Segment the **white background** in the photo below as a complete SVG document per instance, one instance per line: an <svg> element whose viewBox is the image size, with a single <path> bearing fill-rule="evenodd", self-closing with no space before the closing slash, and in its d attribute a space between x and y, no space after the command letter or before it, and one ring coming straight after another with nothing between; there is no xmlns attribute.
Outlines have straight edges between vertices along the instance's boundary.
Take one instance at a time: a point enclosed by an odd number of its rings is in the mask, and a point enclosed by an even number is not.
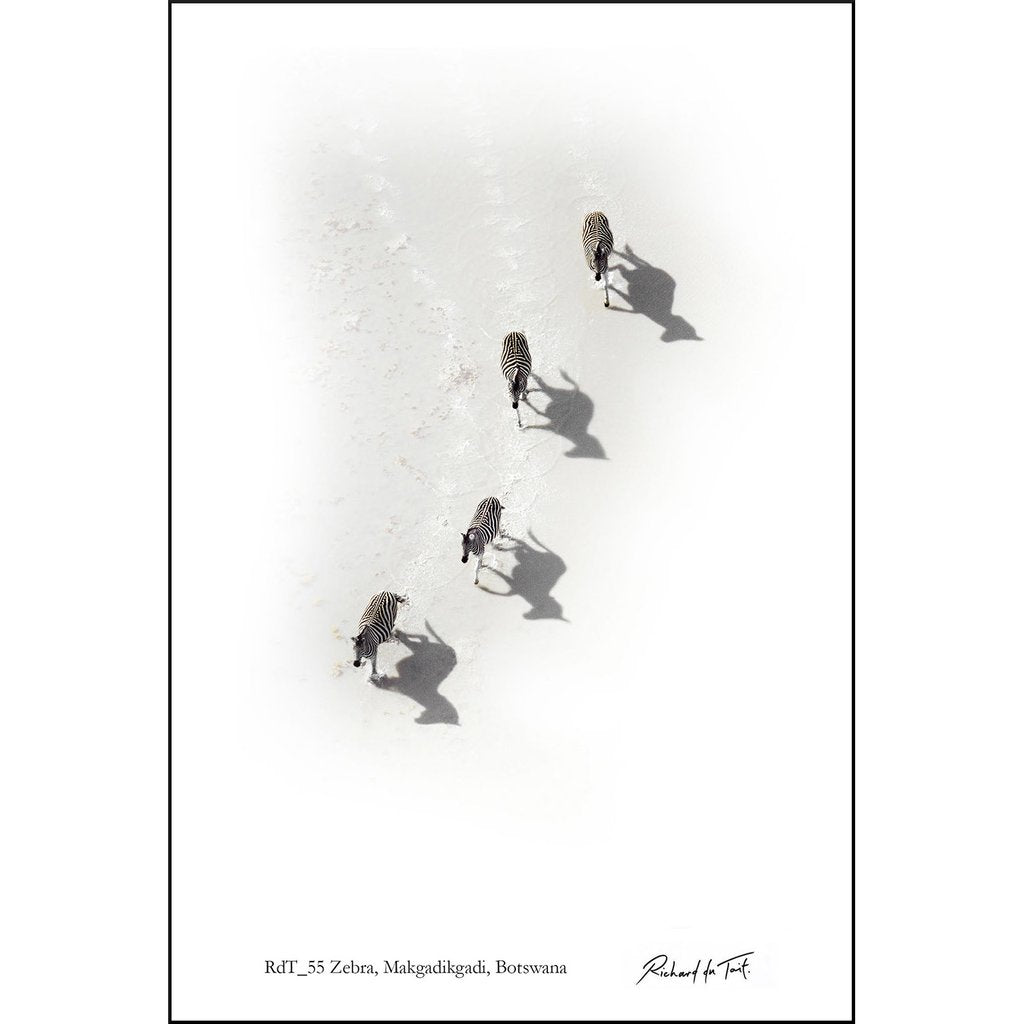
<svg viewBox="0 0 1024 1024"><path fill-rule="evenodd" d="M846 9L679 9L611 47L544 48L507 40L491 53L465 53L440 39L435 14L407 48L361 52L362 39L390 41L385 13L357 20L345 9L255 10L242 28L236 10L184 7L175 12L174 107L175 452L174 1011L185 1018L441 1017L842 1018L849 1010L850 421L849 20ZM442 638L453 664L437 709L413 663L403 668L432 717L458 714L459 725L425 721L415 700L369 689L345 642L370 594L387 586L411 595L401 627ZM497 368L499 338L512 327L526 331L539 379L554 386L564 370L595 405L590 427L608 458L564 457L596 446L515 428ZM579 250L579 222L593 207L609 211L619 242L676 280L672 322L649 296L650 317L605 310ZM482 496L502 496L509 532L534 546L522 556L524 587L558 574L549 595L495 601L459 562L458 533ZM566 963L565 978L268 978L265 959L348 959L379 964L385 959ZM645 962L662 951L680 964L754 951L750 982L693 986L638 980ZM381 651L386 669L404 652Z"/></svg>
<svg viewBox="0 0 1024 1024"><path fill-rule="evenodd" d="M10 865L5 873L6 1015L27 1019L164 1019L163 689L165 585L163 563L164 307L162 9L148 22L138 5L12 16L3 65L14 161L6 191L4 426L8 479L4 730ZM972 9L974 23L931 7L925 20L905 5L857 5L861 42L860 136L859 365L860 714L858 1011L867 1021L995 1015L1009 995L1003 965L1020 952L1012 915L1021 893L1009 870L1021 857L1011 827L1020 658L1011 644L1020 609L1014 582L1020 568L1019 410L1014 397L1020 366L1011 296L1018 271L1020 153L1009 125L1019 85L1012 56L1013 25Z"/></svg>

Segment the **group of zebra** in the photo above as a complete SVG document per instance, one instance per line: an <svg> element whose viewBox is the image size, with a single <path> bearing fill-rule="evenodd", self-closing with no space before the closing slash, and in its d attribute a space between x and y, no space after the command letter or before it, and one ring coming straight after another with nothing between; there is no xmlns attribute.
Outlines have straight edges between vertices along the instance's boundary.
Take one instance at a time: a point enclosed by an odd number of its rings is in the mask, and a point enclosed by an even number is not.
<svg viewBox="0 0 1024 1024"><path fill-rule="evenodd" d="M399 605L408 599L390 591L383 591L373 596L360 619L356 636L351 637L354 645L354 666L359 668L365 659L371 662L371 681L378 682L377 651L382 643L398 640L394 627ZM486 545L505 535L501 529L501 513L504 508L498 498L491 496L480 501L465 533L461 534L462 562L466 563L471 553L477 557L474 584L479 584L479 574ZM518 403L525 398L532 365L530 349L525 335L517 330L506 335L502 343L501 369L505 378L518 425L523 427ZM612 251L613 236L604 212L596 211L585 216L582 232L582 243L588 267L598 282L604 277L605 307L609 306L607 271L608 258Z"/></svg>

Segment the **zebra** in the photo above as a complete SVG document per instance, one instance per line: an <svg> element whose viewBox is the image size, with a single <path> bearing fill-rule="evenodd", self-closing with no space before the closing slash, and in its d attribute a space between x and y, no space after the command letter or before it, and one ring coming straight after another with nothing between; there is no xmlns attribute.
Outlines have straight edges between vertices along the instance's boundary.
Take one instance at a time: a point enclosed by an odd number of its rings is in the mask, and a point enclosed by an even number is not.
<svg viewBox="0 0 1024 1024"><path fill-rule="evenodd" d="M371 681L375 682L380 678L377 672L377 651L380 644L396 639L393 633L398 604L406 602L407 598L384 590L372 597L359 621L357 636L352 637L355 658L353 665L358 668L363 660L371 660Z"/></svg>
<svg viewBox="0 0 1024 1024"><path fill-rule="evenodd" d="M613 236L606 216L603 212L595 211L585 216L582 232L582 242L588 267L595 275L595 281L600 281L603 274L605 280L605 308L609 307L607 272L607 261L613 247Z"/></svg>
<svg viewBox="0 0 1024 1024"><path fill-rule="evenodd" d="M514 330L505 336L502 346L501 366L502 372L508 383L508 388L512 401L512 408L516 411L518 426L523 427L518 407L520 399L525 396L532 363L528 343L524 334Z"/></svg>
<svg viewBox="0 0 1024 1024"><path fill-rule="evenodd" d="M492 496L484 499L479 503L466 533L462 533L462 563L467 563L470 552L478 557L474 582L476 586L479 582L479 573L485 545L494 541L496 537L503 536L500 525L501 512L504 507L497 498Z"/></svg>

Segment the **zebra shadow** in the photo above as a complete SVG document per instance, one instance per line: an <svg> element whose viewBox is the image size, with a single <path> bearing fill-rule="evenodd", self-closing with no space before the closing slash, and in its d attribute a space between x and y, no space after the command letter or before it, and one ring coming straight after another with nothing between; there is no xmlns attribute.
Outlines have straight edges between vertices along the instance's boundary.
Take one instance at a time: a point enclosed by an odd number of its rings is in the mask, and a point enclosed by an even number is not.
<svg viewBox="0 0 1024 1024"><path fill-rule="evenodd" d="M433 641L425 634L414 634L395 629L399 642L409 648L410 654L400 659L394 669L396 676L389 675L377 684L381 689L402 694L422 706L423 711L415 721L419 724L459 724L458 711L446 697L439 693L439 687L455 667L457 660L454 649L443 641L426 621L425 626L433 637Z"/></svg>
<svg viewBox="0 0 1024 1024"><path fill-rule="evenodd" d="M510 545L494 545L497 550L514 554L516 562L509 575L485 564L484 568L503 580L507 587L506 591L492 590L481 584L480 589L487 593L502 596L520 596L531 606L522 616L528 619L552 619L569 622L564 616L561 604L551 596L551 591L559 579L566 571L566 564L563 559L538 541L531 529L528 534L535 547L518 538L509 537Z"/></svg>
<svg viewBox="0 0 1024 1024"><path fill-rule="evenodd" d="M594 414L594 402L589 396L580 390L578 385L564 370L560 370L561 377L573 387L559 388L548 385L536 372L531 375L540 387L530 388L523 400L534 411L546 419L547 423L529 424L523 429L537 429L550 431L569 440L575 446L564 454L568 457L602 459L607 459L602 443L587 430ZM547 403L543 409L535 408L528 395L539 391L547 397Z"/></svg>
<svg viewBox="0 0 1024 1024"><path fill-rule="evenodd" d="M672 312L676 282L665 270L656 267L636 255L627 244L622 252L613 249L614 254L632 263L632 268L622 263L609 267L609 271L616 270L625 279L628 289L626 293L609 283L609 290L629 302L629 308L610 306L612 310L635 313L646 316L664 329L660 339L665 342L680 340L702 340L694 327L681 316Z"/></svg>

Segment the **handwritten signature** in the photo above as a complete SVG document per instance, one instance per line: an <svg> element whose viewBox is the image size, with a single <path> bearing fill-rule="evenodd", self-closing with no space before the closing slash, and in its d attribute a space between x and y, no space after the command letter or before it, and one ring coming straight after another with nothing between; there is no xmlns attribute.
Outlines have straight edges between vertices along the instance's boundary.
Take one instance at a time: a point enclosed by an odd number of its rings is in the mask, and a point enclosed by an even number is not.
<svg viewBox="0 0 1024 1024"><path fill-rule="evenodd" d="M714 963L712 957L705 961L700 958L692 969L677 970L676 961L672 960L672 967L667 969L668 959L667 954L660 954L650 959L643 966L645 970L636 983L637 985L650 975L666 978L691 979L692 983L696 984L698 977L702 977L706 985L712 976L726 981L733 975L739 974L743 980L747 980L750 972L749 958L753 956L755 952L751 951Z"/></svg>

